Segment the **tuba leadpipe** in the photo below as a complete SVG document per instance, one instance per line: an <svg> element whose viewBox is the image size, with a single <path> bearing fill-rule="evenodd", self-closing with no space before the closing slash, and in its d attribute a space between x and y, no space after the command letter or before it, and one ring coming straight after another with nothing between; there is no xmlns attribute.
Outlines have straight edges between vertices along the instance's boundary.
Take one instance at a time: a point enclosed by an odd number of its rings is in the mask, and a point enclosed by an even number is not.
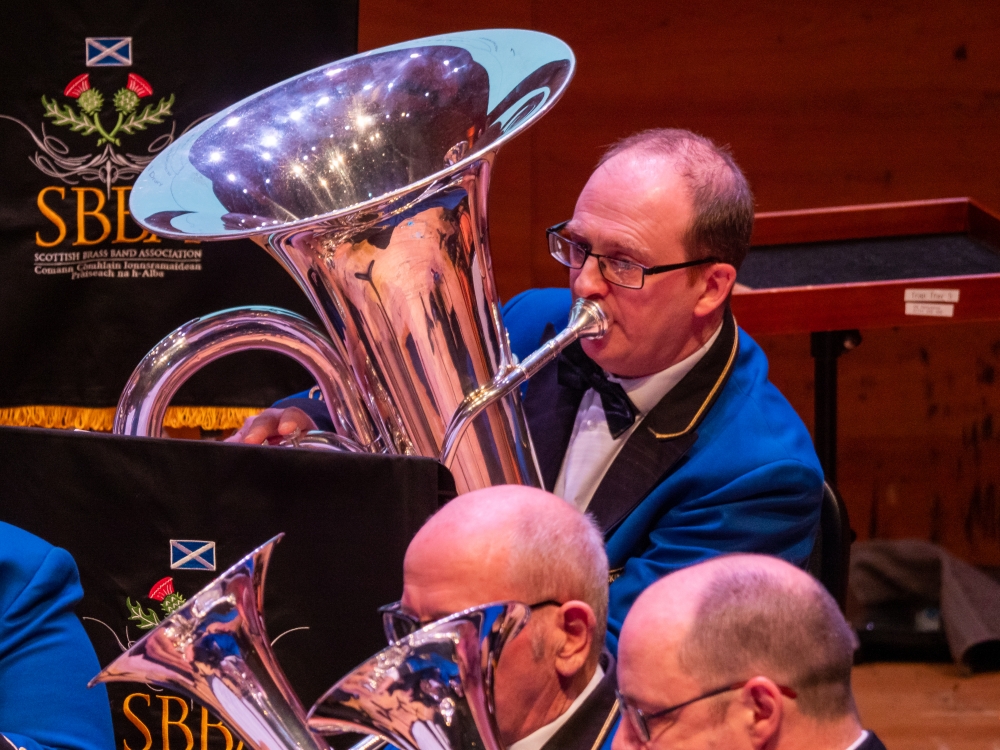
<svg viewBox="0 0 1000 750"><path fill-rule="evenodd" d="M459 441L468 427L479 414L492 403L517 388L551 362L570 344L582 338L598 338L606 334L609 324L608 317L596 302L580 298L576 301L571 309L567 327L518 364L511 368L502 376L487 385L468 395L453 416L446 432L440 460L446 466L450 466Z"/></svg>

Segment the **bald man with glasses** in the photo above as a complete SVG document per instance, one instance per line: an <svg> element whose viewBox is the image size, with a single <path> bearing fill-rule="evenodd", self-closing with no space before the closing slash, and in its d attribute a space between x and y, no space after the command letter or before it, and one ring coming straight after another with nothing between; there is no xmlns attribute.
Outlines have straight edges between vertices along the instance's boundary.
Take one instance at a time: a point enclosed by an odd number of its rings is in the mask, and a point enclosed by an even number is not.
<svg viewBox="0 0 1000 750"><path fill-rule="evenodd" d="M686 568L655 583L641 595L627 617L621 635L618 670L623 721L616 734L612 750L710 750L886 750L880 739L862 727L851 689L851 671L857 639L828 592L805 572L771 556L732 554Z"/></svg>
<svg viewBox="0 0 1000 750"><path fill-rule="evenodd" d="M548 492L520 486L499 486L462 495L449 503L422 527L408 547L404 563L404 586L401 600L381 608L387 637L394 641L427 624L469 608L495 602L517 601L529 606L531 616L522 630L503 647L497 668L494 687L497 722L504 747L515 750L608 750L617 718L614 659L603 647L607 602L607 563L601 534L583 514Z"/></svg>

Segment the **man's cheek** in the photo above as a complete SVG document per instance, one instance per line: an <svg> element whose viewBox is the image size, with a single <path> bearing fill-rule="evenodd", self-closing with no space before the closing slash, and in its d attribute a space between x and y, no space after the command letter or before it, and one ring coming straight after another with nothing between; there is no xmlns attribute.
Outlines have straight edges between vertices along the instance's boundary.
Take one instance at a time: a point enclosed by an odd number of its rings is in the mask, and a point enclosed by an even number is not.
<svg viewBox="0 0 1000 750"><path fill-rule="evenodd" d="M498 727L503 735L508 735L515 729L520 713L518 702L518 675L512 673L510 668L505 669L503 659L501 659L495 674L493 694L495 713Z"/></svg>

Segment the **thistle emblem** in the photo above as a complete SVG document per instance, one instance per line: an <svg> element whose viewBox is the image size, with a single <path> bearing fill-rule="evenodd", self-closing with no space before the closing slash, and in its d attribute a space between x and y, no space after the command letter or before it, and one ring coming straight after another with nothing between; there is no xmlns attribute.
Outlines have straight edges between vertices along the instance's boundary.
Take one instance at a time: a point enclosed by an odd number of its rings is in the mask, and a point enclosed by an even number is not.
<svg viewBox="0 0 1000 750"><path fill-rule="evenodd" d="M140 100L153 94L153 89L147 81L135 73L129 73L126 86L115 93L111 100L118 117L114 126L108 131L100 117L105 105L105 98L101 91L90 86L89 73L83 73L69 82L63 92L64 96L76 99L79 110L70 105L60 105L58 101L42 96L45 117L51 119L55 125L68 127L72 131L87 136L98 133L97 146L107 143L121 147L120 133L132 135L152 125L163 123L165 117L172 115L172 108L175 98L173 94L166 98L161 98L157 104L148 104L139 112Z"/></svg>
<svg viewBox="0 0 1000 750"><path fill-rule="evenodd" d="M65 127L84 136L97 135L97 151L87 154L73 154L70 145L46 131L46 122L42 121L40 135L25 122L1 113L0 120L9 120L23 128L35 142L37 150L28 160L44 174L70 185L77 185L82 181L103 183L110 198L113 183L134 179L155 156L173 141L177 122L171 122L169 131L155 138L146 147L146 153L136 154L121 150L122 136L135 134L165 122L165 118L173 117L174 94L141 107L142 100L153 95L153 88L145 79L134 73L128 73L126 84L111 97L110 103L118 117L110 130L101 119L108 103L104 94L91 86L90 73L84 73L72 79L64 88L63 95L76 102L76 106L42 96L44 116L56 126Z"/></svg>
<svg viewBox="0 0 1000 750"><path fill-rule="evenodd" d="M179 593L175 592L173 585L173 578L168 576L155 583L148 593L148 597L160 603L164 616L168 616L181 607L185 602L185 598ZM126 598L126 604L130 614L128 620L137 622L137 627L142 630L152 629L160 623L160 618L153 608L144 609L140 602L133 603L130 598Z"/></svg>

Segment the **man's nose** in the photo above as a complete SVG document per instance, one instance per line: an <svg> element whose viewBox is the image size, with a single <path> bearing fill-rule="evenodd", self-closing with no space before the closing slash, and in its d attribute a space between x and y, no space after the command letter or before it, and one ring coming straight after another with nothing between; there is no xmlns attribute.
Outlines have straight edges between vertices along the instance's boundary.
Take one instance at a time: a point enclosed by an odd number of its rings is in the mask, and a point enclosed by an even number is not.
<svg viewBox="0 0 1000 750"><path fill-rule="evenodd" d="M602 297L608 292L608 282L604 279L599 267L599 260L592 255L587 257L583 266L577 271L575 279L572 285L572 290L577 297L587 298Z"/></svg>

